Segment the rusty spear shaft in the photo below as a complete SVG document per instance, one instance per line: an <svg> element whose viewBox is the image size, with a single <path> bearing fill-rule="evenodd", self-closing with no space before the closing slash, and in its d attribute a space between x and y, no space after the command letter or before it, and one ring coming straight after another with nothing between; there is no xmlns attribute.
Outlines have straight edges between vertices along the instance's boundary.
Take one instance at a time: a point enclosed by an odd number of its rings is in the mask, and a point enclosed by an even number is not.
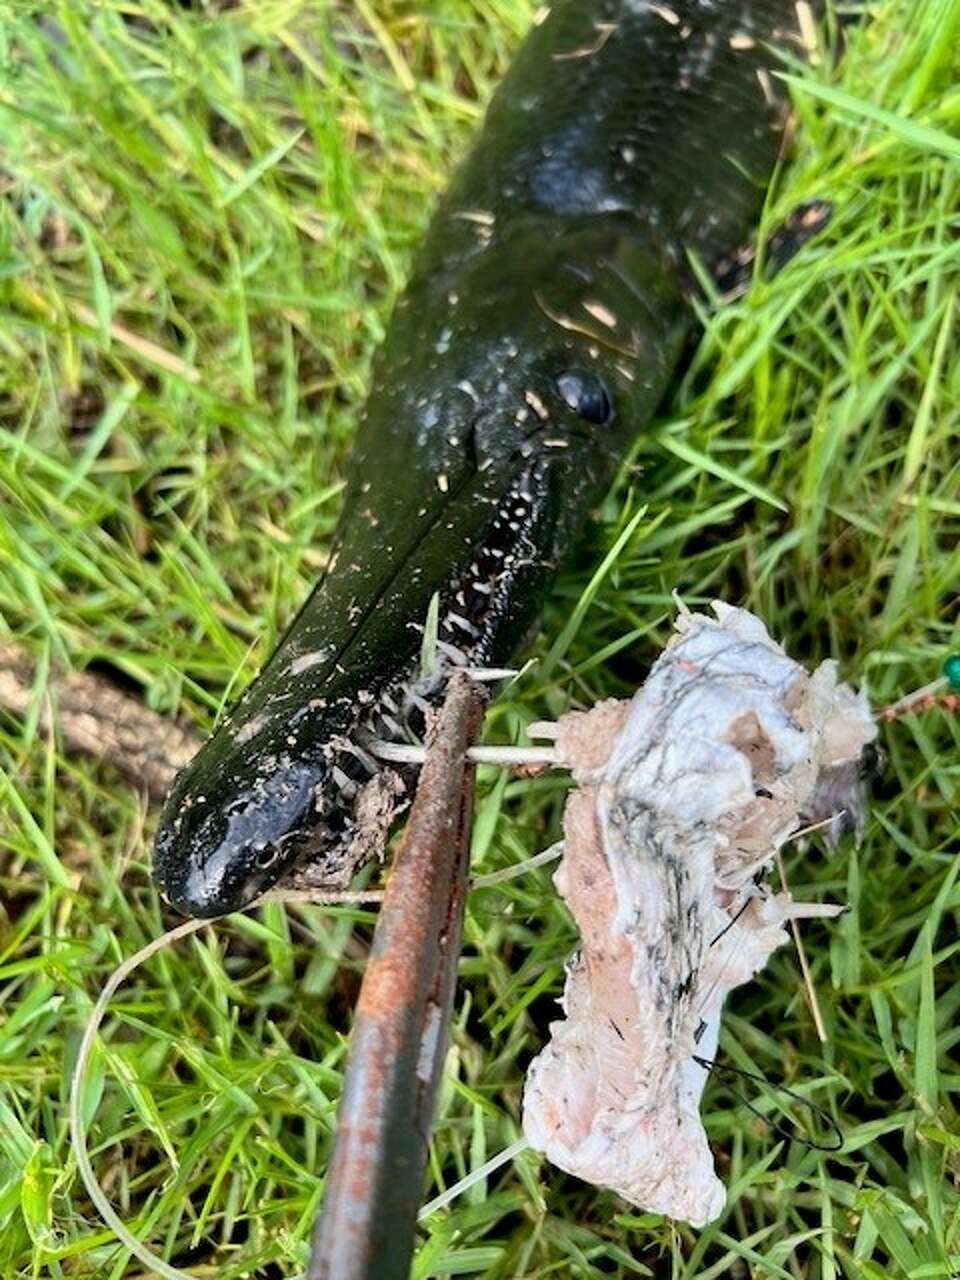
<svg viewBox="0 0 960 1280"><path fill-rule="evenodd" d="M480 723L483 694L465 675L452 678L446 700L427 737L427 752L408 826L389 879L357 1007L333 1153L306 1280L408 1280L436 1094L446 1048L460 946L466 884L474 770L465 757Z"/></svg>

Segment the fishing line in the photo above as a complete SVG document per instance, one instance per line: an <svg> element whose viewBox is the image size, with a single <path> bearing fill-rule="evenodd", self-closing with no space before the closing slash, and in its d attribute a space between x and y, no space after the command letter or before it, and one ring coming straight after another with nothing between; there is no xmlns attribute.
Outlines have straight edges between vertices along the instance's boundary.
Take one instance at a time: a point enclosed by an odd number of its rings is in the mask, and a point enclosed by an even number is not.
<svg viewBox="0 0 960 1280"><path fill-rule="evenodd" d="M89 1156L86 1125L82 1113L89 1063L95 1041L111 1000L122 983L138 968L159 951L204 928L215 924L217 920L200 918L186 921L158 936L119 964L106 981L94 1006L84 1031L70 1082L68 1103L69 1129L80 1178L95 1207L121 1243L142 1263L165 1280L196 1280L195 1276L176 1268L154 1253L133 1234L117 1214L98 1180ZM251 903L249 909L273 902L319 905L355 904L379 899L379 893L347 891L322 895L274 890Z"/></svg>
<svg viewBox="0 0 960 1280"><path fill-rule="evenodd" d="M708 946L712 948L715 945L736 925L750 905L755 899L755 895L748 895L734 916L729 921L710 941Z"/></svg>
<svg viewBox="0 0 960 1280"><path fill-rule="evenodd" d="M831 1154L841 1150L845 1141L843 1133L839 1125L825 1109L812 1102L797 1091L783 1084L771 1084L764 1076L730 1064L721 1064L716 1061L693 1054L691 1059L708 1073L716 1075L750 1112L767 1124L780 1136L789 1141L795 1141L810 1149ZM804 1137L783 1127L776 1119L766 1115L729 1081L728 1076L734 1076L761 1084L771 1092L785 1095L809 1110L826 1128L833 1131L836 1140L832 1144L820 1143Z"/></svg>
<svg viewBox="0 0 960 1280"><path fill-rule="evenodd" d="M119 965L109 977L98 998L84 1032L70 1084L69 1107L69 1129L81 1180L101 1216L125 1247L144 1264L166 1280L196 1280L192 1276L172 1266L136 1238L116 1213L97 1178L89 1158L86 1130L82 1114L82 1100L86 1082L87 1069L94 1042L110 1001L120 985L140 965L162 949L210 924L208 919L188 920L154 939Z"/></svg>

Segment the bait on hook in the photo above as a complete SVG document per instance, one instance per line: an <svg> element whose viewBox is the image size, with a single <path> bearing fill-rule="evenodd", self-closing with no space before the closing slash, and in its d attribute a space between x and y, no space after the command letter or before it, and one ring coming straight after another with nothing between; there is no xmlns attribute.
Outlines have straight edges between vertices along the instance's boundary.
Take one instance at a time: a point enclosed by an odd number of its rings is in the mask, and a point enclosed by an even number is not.
<svg viewBox="0 0 960 1280"><path fill-rule="evenodd" d="M773 893L764 878L782 846L813 826L823 826L828 839L839 833L837 808L847 812L858 835L866 814L865 781L859 766L878 732L867 698L839 682L832 661L808 673L771 639L758 617L717 601L713 618L681 608L672 640L630 702L606 701L530 731L550 741L549 762L571 770L577 787L566 800L562 863L553 878L581 929L581 947L568 963L562 1019L550 1025L550 1041L528 1069L522 1123L528 1143L570 1174L616 1191L640 1208L702 1226L722 1213L725 1198L698 1110L708 1068L724 1075L736 1070L714 1065L723 1005L730 990L750 980L788 937L786 927L799 918L836 917L842 906L794 902L788 892Z"/></svg>

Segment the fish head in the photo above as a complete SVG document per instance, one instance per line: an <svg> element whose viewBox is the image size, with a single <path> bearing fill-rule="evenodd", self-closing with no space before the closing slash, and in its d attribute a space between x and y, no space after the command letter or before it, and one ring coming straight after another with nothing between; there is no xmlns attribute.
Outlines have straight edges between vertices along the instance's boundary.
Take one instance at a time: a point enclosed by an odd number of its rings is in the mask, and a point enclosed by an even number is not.
<svg viewBox="0 0 960 1280"><path fill-rule="evenodd" d="M279 872L312 834L308 827L318 775L316 766L302 760L268 759L254 768L240 756L231 756L223 749L230 741L228 728L210 740L213 750L204 751L178 777L165 807L153 854L153 872L169 904L188 915L212 917L243 909L274 884ZM231 800L220 802L227 769L235 773Z"/></svg>

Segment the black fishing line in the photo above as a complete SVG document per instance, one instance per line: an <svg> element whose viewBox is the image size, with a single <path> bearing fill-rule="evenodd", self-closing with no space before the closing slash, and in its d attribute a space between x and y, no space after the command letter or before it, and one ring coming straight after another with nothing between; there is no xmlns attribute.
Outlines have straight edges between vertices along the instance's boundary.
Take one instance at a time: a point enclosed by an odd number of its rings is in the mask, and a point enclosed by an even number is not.
<svg viewBox="0 0 960 1280"><path fill-rule="evenodd" d="M693 1061L705 1070L721 1078L734 1095L755 1115L773 1128L776 1133L788 1141L795 1141L813 1150L830 1153L839 1151L844 1143L844 1137L839 1125L827 1111L784 1084L773 1085L763 1076L732 1065L722 1064L693 1054ZM743 1094L729 1082L728 1076L735 1076L762 1084L773 1093L784 1094L804 1107L823 1124L835 1134L835 1141L831 1144L815 1142L785 1128L776 1120L766 1115Z"/></svg>
<svg viewBox="0 0 960 1280"><path fill-rule="evenodd" d="M741 906L736 913L716 936L712 939L708 945L712 947L723 938L728 931L738 922L755 898L749 896Z"/></svg>

